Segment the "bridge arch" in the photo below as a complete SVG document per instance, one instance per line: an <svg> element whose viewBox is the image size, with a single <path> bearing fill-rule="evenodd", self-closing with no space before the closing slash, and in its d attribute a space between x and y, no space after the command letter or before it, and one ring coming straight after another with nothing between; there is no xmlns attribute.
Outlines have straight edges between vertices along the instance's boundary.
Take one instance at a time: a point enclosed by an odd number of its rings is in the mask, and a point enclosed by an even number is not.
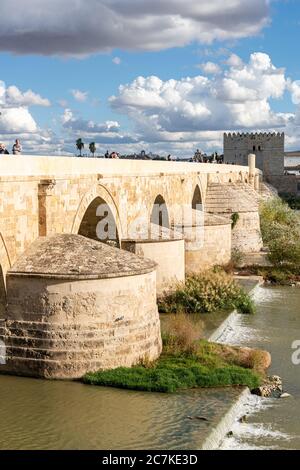
<svg viewBox="0 0 300 470"><path fill-rule="evenodd" d="M108 242L108 241L115 242L118 247L121 241L122 232L118 208L110 192L104 186L98 185L85 194L81 201L73 222L71 233L79 234L99 241Z"/></svg>
<svg viewBox="0 0 300 470"><path fill-rule="evenodd" d="M202 195L199 184L197 184L194 190L192 201L192 209L199 210L203 211L203 204Z"/></svg>
<svg viewBox="0 0 300 470"><path fill-rule="evenodd" d="M150 220L151 223L161 226L161 227L170 228L170 216L168 208L166 202L164 198L160 193L159 195L157 195L153 204Z"/></svg>

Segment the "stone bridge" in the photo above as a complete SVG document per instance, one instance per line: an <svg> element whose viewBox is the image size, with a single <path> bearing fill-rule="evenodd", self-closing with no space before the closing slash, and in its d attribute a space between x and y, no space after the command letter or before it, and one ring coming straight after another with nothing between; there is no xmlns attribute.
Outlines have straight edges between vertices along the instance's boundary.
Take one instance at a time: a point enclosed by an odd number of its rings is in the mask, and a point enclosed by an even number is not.
<svg viewBox="0 0 300 470"><path fill-rule="evenodd" d="M196 271L213 264L222 264L229 261L232 247L248 252L260 251L261 243L258 210L258 192L261 172L255 169L255 161L250 159L249 167L242 166L173 162L120 160L81 158L27 156L0 157L0 295L1 299L0 318L12 317L16 304L10 306L10 297L24 293L24 285L16 295L15 281L10 295L7 279L18 274L41 277L41 267L32 253L26 258L28 250L36 240L51 240L55 245L55 234L82 235L86 238L97 240L96 229L99 219L97 208L106 203L116 227L118 246L137 254L158 262L158 289L165 287L170 279L184 280L185 271ZM177 216L178 208L185 206L196 210L201 204L204 217L202 222L197 223L204 232L202 247L194 248L191 227L185 227L180 236L169 236L167 232L176 233L178 227ZM149 240L139 240L127 233L136 220L152 223L153 210L155 203L162 207L166 219L163 230L155 239L156 245ZM69 274L70 279L80 263L84 264L85 260L77 260L75 251ZM50 268L43 274L60 277L56 256L54 272ZM16 373L47 376L37 371L31 373L16 366ZM69 376L64 365L64 372L54 373L48 372L48 376L64 377ZM60 248L60 257L64 257L62 238L57 241ZM145 276L145 266L137 268L136 274ZM11 336L11 332L6 324L2 337ZM236 225L233 231L231 216L236 213ZM97 248L89 245L85 247L88 253ZM116 263L116 255L105 254ZM68 246L78 246L72 238ZM41 258L41 244L36 248ZM135 359L129 360L125 364L133 363L137 358L135 354ZM38 265L37 272L32 271L34 265ZM86 364L79 372L89 369ZM31 284L26 284L26 293Z"/></svg>

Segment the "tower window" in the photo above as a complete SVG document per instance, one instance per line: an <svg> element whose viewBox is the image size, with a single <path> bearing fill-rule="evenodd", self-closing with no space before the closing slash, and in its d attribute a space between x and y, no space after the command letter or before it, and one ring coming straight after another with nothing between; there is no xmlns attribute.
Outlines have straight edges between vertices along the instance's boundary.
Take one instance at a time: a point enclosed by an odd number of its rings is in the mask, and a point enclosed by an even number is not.
<svg viewBox="0 0 300 470"><path fill-rule="evenodd" d="M261 146L259 144L258 149L260 152L261 150Z"/></svg>
<svg viewBox="0 0 300 470"><path fill-rule="evenodd" d="M254 144L253 149L254 152L256 150L256 146Z"/></svg>

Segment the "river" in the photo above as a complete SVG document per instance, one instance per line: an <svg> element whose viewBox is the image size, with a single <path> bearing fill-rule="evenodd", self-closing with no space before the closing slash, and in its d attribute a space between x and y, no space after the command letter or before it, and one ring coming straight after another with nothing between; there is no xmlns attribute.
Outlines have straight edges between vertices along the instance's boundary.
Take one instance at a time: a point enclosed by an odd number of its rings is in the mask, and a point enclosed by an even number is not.
<svg viewBox="0 0 300 470"><path fill-rule="evenodd" d="M272 355L272 364L269 373L279 375L283 380L284 391L290 393L293 397L282 399L263 399L251 396L241 409L241 414L250 413L247 423L236 422L233 429L233 436L226 438L222 444L221 448L226 449L300 449L300 365L294 365L292 361L292 343L296 340L300 340L300 287L258 287L254 296L257 307L257 314L252 316L238 315L233 328L221 341L225 343L267 349Z"/></svg>
<svg viewBox="0 0 300 470"><path fill-rule="evenodd" d="M239 389L195 390L171 394L147 393L89 386L77 382L59 381L47 381L5 376L0 376L0 449L174 449L199 449L209 433L222 418L240 393ZM224 440L221 448L300 448L300 366L294 366L291 361L291 343L300 337L300 289L260 287L256 292L258 311L254 316L240 315L236 317L236 324L233 330L228 332L224 342L266 348L272 353L273 361L271 372L282 376L285 388L294 397L280 400L262 399L252 396L240 407L240 414L250 413L246 424L235 423L232 436ZM189 418L203 415L208 421Z"/></svg>

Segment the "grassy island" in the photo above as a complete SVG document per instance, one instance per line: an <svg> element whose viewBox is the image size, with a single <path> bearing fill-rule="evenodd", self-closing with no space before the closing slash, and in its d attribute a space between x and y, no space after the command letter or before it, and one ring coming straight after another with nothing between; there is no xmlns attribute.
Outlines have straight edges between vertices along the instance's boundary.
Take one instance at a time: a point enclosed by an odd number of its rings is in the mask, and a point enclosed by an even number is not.
<svg viewBox="0 0 300 470"><path fill-rule="evenodd" d="M163 333L163 353L157 361L151 363L144 361L140 364L131 368L122 367L117 369L86 374L83 378L83 382L87 384L116 387L134 390L171 393L181 389L201 387L219 387L237 385L245 385L252 389L260 385L263 376L266 352L215 344L199 338L200 330L199 324L195 324L186 314L171 315L167 326Z"/></svg>

